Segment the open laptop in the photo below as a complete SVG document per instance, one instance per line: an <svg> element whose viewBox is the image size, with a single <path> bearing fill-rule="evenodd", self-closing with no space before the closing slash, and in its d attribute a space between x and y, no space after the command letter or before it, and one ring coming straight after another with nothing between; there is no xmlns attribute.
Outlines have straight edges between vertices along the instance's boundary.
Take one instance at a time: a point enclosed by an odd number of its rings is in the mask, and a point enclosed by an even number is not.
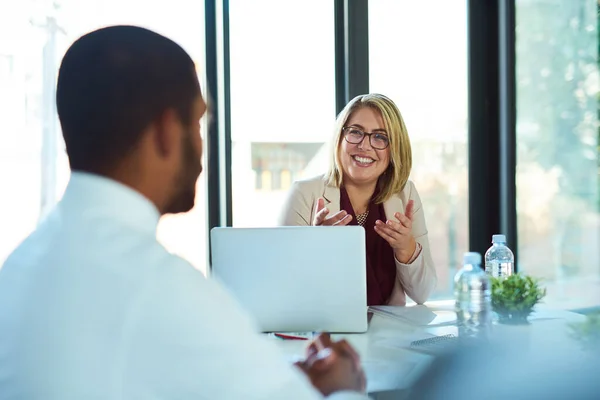
<svg viewBox="0 0 600 400"><path fill-rule="evenodd" d="M225 227L211 229L212 277L220 281L254 317L262 332L328 332L349 333L364 332L368 329L367 316L365 236L364 228L359 226L329 227L313 227L239 228Z"/></svg>

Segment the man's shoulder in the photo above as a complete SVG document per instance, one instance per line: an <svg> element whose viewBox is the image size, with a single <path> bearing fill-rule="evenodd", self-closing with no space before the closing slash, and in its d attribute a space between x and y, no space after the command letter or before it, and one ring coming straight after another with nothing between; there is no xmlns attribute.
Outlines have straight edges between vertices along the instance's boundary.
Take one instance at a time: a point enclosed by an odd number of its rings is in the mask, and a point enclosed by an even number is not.
<svg viewBox="0 0 600 400"><path fill-rule="evenodd" d="M148 262L156 281L157 285L162 285L173 286L170 288L178 288L179 291L184 290L190 286L193 287L205 283L206 278L202 272L194 267L190 262L179 256L171 253L163 247L160 243L156 242L152 247L151 256Z"/></svg>
<svg viewBox="0 0 600 400"><path fill-rule="evenodd" d="M176 255L160 252L162 256L151 266L152 270L149 274L147 284L140 298L145 317L151 321L158 321L163 320L174 326L187 327L193 330L212 331L215 326L238 326L240 322L252 325L251 319L244 312L236 300L218 281L207 277L186 260Z"/></svg>
<svg viewBox="0 0 600 400"><path fill-rule="evenodd" d="M78 276L83 278L87 276L110 275L113 281L124 280L150 280L155 277L168 283L178 279L182 281L204 278L202 274L187 261L180 257L169 252L156 238L151 232L141 232L117 221L99 218L93 218L88 221L74 222L72 217L65 218L57 212L45 219L7 258L2 268L26 270L32 273L39 269L59 273L70 274L78 270Z"/></svg>

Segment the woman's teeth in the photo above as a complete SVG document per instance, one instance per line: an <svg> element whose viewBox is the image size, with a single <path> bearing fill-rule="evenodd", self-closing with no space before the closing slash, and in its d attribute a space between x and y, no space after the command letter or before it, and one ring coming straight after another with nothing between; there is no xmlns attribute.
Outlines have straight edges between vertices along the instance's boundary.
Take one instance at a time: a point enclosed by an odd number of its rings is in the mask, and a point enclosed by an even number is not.
<svg viewBox="0 0 600 400"><path fill-rule="evenodd" d="M367 158L358 156L354 156L353 158L360 163L365 164L369 164L373 162L374 162L374 160L370 158Z"/></svg>

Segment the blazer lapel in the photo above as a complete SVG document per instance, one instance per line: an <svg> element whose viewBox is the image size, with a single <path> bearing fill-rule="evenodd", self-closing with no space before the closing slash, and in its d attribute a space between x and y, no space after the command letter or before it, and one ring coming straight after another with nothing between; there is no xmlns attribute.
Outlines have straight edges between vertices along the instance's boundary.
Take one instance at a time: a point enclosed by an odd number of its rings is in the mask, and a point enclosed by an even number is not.
<svg viewBox="0 0 600 400"><path fill-rule="evenodd" d="M404 213L405 209L405 205L399 196L394 195L384 203L384 208L385 214L387 219L395 221L396 220L394 216L396 212Z"/></svg>
<svg viewBox="0 0 600 400"><path fill-rule="evenodd" d="M323 197L325 201L325 205L329 210L329 215L332 215L340 210L340 193L339 188L334 187L326 184L323 191Z"/></svg>

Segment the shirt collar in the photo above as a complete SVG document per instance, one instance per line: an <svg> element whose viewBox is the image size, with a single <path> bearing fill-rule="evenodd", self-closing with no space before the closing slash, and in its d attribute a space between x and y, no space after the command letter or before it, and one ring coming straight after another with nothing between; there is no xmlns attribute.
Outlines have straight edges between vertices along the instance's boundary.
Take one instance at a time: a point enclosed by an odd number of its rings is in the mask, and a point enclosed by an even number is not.
<svg viewBox="0 0 600 400"><path fill-rule="evenodd" d="M160 213L154 204L147 198L130 187L112 179L98 175L81 172L72 172L71 177L59 206L63 210L70 213L75 212L89 214L101 214L106 217L115 219L140 231L155 233L160 217Z"/></svg>

